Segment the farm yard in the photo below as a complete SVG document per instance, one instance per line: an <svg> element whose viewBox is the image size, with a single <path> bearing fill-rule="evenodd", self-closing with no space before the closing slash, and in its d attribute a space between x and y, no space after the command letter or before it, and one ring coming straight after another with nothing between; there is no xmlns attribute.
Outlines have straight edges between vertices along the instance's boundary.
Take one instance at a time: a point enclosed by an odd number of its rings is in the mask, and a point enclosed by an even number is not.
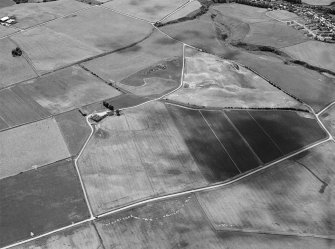
<svg viewBox="0 0 335 249"><path fill-rule="evenodd" d="M14 4L0 0L0 249L141 248L170 248L296 249L335 248L334 200L335 152L335 88L333 44L309 40L305 34L285 22L289 20L305 23L314 18L301 14L299 8L317 12L316 8L282 2L277 11L235 3L217 3L211 0L59 0L53 1L31 0ZM265 5L261 0L251 5Z"/></svg>

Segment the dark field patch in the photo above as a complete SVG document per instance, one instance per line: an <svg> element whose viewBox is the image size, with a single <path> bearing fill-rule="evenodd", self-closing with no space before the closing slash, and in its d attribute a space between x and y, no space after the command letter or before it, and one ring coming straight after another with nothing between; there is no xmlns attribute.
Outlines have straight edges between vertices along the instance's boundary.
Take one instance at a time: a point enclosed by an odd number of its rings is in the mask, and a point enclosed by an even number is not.
<svg viewBox="0 0 335 249"><path fill-rule="evenodd" d="M0 92L0 118L10 127L32 122L48 117L50 114L42 107L32 99L28 96L14 88L10 89L5 89ZM1 130L1 123L0 128Z"/></svg>
<svg viewBox="0 0 335 249"><path fill-rule="evenodd" d="M30 238L32 232L35 236L85 219L89 217L88 211L78 177L77 176L72 161L64 160L48 166L39 168L36 170L31 170L21 174L0 180L0 235L0 246L4 246L14 242Z"/></svg>
<svg viewBox="0 0 335 249"><path fill-rule="evenodd" d="M296 112L290 111L249 111L250 115L256 120L275 142L283 153L286 154L302 148L321 139L326 138L327 134L323 131L315 119L309 114L304 113L300 115Z"/></svg>
<svg viewBox="0 0 335 249"><path fill-rule="evenodd" d="M235 162L238 168L243 172L250 170L259 166L261 162L254 154L242 138L234 128L225 117L222 112L218 112L202 111L202 113L224 146L234 162Z"/></svg>
<svg viewBox="0 0 335 249"><path fill-rule="evenodd" d="M185 141L188 147L190 152L196 161L205 178L210 182L223 181L238 174L239 171L231 160L228 155L210 129L205 121L202 117L199 111L195 111L176 107L170 105L166 105L178 129Z"/></svg>
<svg viewBox="0 0 335 249"><path fill-rule="evenodd" d="M264 163L267 163L274 160L274 159L278 158L283 155L276 146L257 123L254 120L247 111L225 111L228 117L246 140L258 156Z"/></svg>
<svg viewBox="0 0 335 249"><path fill-rule="evenodd" d="M1 0L0 3L0 8L2 8L10 6L15 5L15 2L12 0Z"/></svg>
<svg viewBox="0 0 335 249"><path fill-rule="evenodd" d="M80 114L78 110L75 110L56 116L56 120L61 131L70 153L73 156L78 154L85 143L91 132L91 130L86 121L84 117Z"/></svg>

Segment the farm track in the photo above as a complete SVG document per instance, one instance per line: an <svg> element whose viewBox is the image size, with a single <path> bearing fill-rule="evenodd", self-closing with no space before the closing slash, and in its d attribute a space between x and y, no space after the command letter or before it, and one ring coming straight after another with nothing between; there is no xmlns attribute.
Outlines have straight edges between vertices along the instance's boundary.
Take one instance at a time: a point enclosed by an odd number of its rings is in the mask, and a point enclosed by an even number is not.
<svg viewBox="0 0 335 249"><path fill-rule="evenodd" d="M185 195L198 192L225 187L235 183L245 178L267 169L278 163L288 159L331 140L335 142L334 138L319 119L319 115L323 113L328 108L335 104L335 101L327 106L317 114L314 111L308 104L304 103L311 111L321 126L328 134L328 138L322 140L299 150L295 152L254 170L243 174L237 177L224 182L219 183L209 186L176 193L148 199L143 201L141 201L95 216L93 215L84 184L78 167L77 162L94 133L94 127L89 121L90 114L86 117L86 121L91 128L91 132L81 150L74 160L76 169L90 214L90 218L43 234L38 236L3 247L1 248L4 249L11 248L28 242L33 241L64 230L81 225L82 224L113 214L148 203L169 199ZM200 50L200 49L170 37L158 28L154 26L154 28L158 30L170 38L183 44L183 63L181 81L179 87L164 95L158 98L150 100L135 106L121 109L124 110L137 107L152 101L160 100L172 93L180 89L183 85L185 57L184 51L186 46ZM251 233L268 234L285 236L308 237L321 238L335 240L335 236L326 236L310 234L288 233L244 230L243 229L238 232ZM58 20L93 7L92 6L79 10L67 15L45 22L17 32L13 34L2 37L0 39L3 39L24 31ZM98 55L93 58L89 58L79 62L77 62L72 65L63 67L65 68L109 54L115 52L115 51ZM163 18L163 20L190 2L190 1L185 4ZM181 107L192 109L186 106ZM125 13L119 13L127 16ZM128 17L139 19L134 17L130 16ZM134 46L138 43L129 46ZM229 231L236 231L234 230L226 230Z"/></svg>

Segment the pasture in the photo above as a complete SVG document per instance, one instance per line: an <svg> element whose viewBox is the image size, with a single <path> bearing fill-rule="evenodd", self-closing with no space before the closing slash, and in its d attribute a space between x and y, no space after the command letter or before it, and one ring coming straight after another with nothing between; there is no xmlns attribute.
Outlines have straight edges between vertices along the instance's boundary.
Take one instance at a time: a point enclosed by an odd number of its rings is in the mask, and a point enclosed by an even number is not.
<svg viewBox="0 0 335 249"><path fill-rule="evenodd" d="M4 246L17 241L31 238L31 232L36 236L53 230L85 219L89 216L88 211L78 177L71 160L64 160L53 164L0 180L0 200L1 210L0 217L1 221L0 232L0 246Z"/></svg>
<svg viewBox="0 0 335 249"><path fill-rule="evenodd" d="M139 71L149 67L163 60L170 58L183 56L183 45L165 35L157 30L155 30L148 38L133 46L99 58L82 63L87 68L101 77L106 80L119 82L120 81Z"/></svg>
<svg viewBox="0 0 335 249"><path fill-rule="evenodd" d="M80 158L78 163L93 210L95 214L100 214L108 210L123 206L127 204L154 196L195 188L207 185L206 181L200 173L196 163L190 154L187 146L178 131L164 105L158 102L151 102L136 108L125 110L122 116L109 117L98 126L94 135Z"/></svg>
<svg viewBox="0 0 335 249"><path fill-rule="evenodd" d="M37 76L33 69L29 64L24 57L12 57L11 51L17 47L10 39L6 38L4 39L0 39L0 67L1 71L0 78L0 88L6 87L13 84L26 80L33 78Z"/></svg>
<svg viewBox="0 0 335 249"><path fill-rule="evenodd" d="M4 178L13 175L45 165L69 157L70 155L59 128L54 118L50 118L1 132L0 133L0 178Z"/></svg>
<svg viewBox="0 0 335 249"><path fill-rule="evenodd" d="M298 108L301 104L270 84L265 80L251 71L230 61L205 53L200 52L190 48L185 48L185 70L182 88L166 97L170 100L175 101L185 104L208 107L217 107L224 108L228 107L249 108L261 108L268 107L272 108L285 107L291 107Z"/></svg>
<svg viewBox="0 0 335 249"><path fill-rule="evenodd" d="M309 41L292 46L284 48L284 51L290 55L294 58L308 63L312 65L333 71L335 74L335 45L327 43L315 41Z"/></svg>
<svg viewBox="0 0 335 249"><path fill-rule="evenodd" d="M151 22L156 22L162 19L166 16L182 6L183 4L187 3L187 0L148 0L144 1L140 0L115 0L105 3L103 6L128 15Z"/></svg>
<svg viewBox="0 0 335 249"><path fill-rule="evenodd" d="M56 114L72 110L89 104L120 95L120 92L105 83L95 76L78 66L72 66L38 78L24 83L16 87L28 95L52 114Z"/></svg>
<svg viewBox="0 0 335 249"><path fill-rule="evenodd" d="M333 105L323 113L322 113L320 117L322 121L326 127L333 136L335 136L335 105Z"/></svg>

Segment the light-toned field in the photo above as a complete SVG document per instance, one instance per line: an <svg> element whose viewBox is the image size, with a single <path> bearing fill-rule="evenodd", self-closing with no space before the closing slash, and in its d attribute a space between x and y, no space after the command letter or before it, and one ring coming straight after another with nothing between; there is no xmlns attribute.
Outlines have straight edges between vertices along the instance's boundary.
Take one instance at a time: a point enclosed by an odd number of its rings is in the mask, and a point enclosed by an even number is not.
<svg viewBox="0 0 335 249"><path fill-rule="evenodd" d="M98 214L114 208L156 195L164 194L207 185L185 143L174 124L164 104L157 102L151 102L136 108L127 110L121 117L109 117L100 125L79 159L78 163L94 213Z"/></svg>
<svg viewBox="0 0 335 249"><path fill-rule="evenodd" d="M144 0L146 1L140 0L114 0L104 4L103 6L107 7L126 14L142 19L152 22L155 22L160 20L187 2L187 0Z"/></svg>
<svg viewBox="0 0 335 249"><path fill-rule="evenodd" d="M275 21L271 21L269 22L263 22L250 24L250 32L245 36L244 42L259 45L269 46L279 48L290 46L304 42L309 39L301 32L283 23Z"/></svg>
<svg viewBox="0 0 335 249"><path fill-rule="evenodd" d="M86 223L86 224L60 232L35 240L31 242L25 243L21 245L13 247L13 249L61 249L59 248L66 249L92 249L96 248L97 249L102 246L99 240L99 238L92 224Z"/></svg>
<svg viewBox="0 0 335 249"><path fill-rule="evenodd" d="M37 70L41 74L65 66L98 54L103 51L92 47L82 42L62 33L58 33L44 26L22 32L12 37L20 46L24 52L28 55Z"/></svg>
<svg viewBox="0 0 335 249"><path fill-rule="evenodd" d="M15 44L7 38L0 40L0 72L1 70L0 77L0 88L8 86L15 83L33 78L37 76L33 69L25 59L24 57L12 57L11 51L16 48Z"/></svg>
<svg viewBox="0 0 335 249"><path fill-rule="evenodd" d="M326 43L322 42L314 41L309 41L293 46L287 47L283 50L293 57L297 59L308 63L312 65L330 70L335 72L335 44Z"/></svg>
<svg viewBox="0 0 335 249"><path fill-rule="evenodd" d="M335 137L335 103L334 105L325 111L320 117L327 128L331 134Z"/></svg>
<svg viewBox="0 0 335 249"><path fill-rule="evenodd" d="M46 26L54 31L65 35L99 50L106 51L113 51L124 48L141 40L148 36L152 31L153 27L148 23L125 16L101 7L94 7L65 18L53 22L47 23Z"/></svg>
<svg viewBox="0 0 335 249"><path fill-rule="evenodd" d="M275 19L282 20L290 20L299 18L299 16L294 13L284 10L273 10L275 11L271 11L267 12L267 15Z"/></svg>
<svg viewBox="0 0 335 249"><path fill-rule="evenodd" d="M17 19L18 23L13 26L24 29L52 20L79 10L89 6L76 0L58 0L56 1L48 2L40 4L41 3L26 3L15 5L5 8L0 9L0 16L8 16L15 15Z"/></svg>
<svg viewBox="0 0 335 249"><path fill-rule="evenodd" d="M202 5L197 1L196 0L191 2L190 2L182 8L180 9L176 12L169 16L168 16L161 21L163 23L167 23L181 18L185 17L194 12L200 9Z"/></svg>
<svg viewBox="0 0 335 249"><path fill-rule="evenodd" d="M212 8L216 10L217 10L225 16L236 18L240 20L245 23L253 23L272 20L271 18L266 15L267 9L254 7L246 5L240 4L236 4L232 3L234 4L222 4L216 5Z"/></svg>
<svg viewBox="0 0 335 249"><path fill-rule="evenodd" d="M2 8L10 6L15 4L16 3L12 0L2 0L0 3L0 8Z"/></svg>
<svg viewBox="0 0 335 249"><path fill-rule="evenodd" d="M55 119L46 119L41 121L29 124L5 131L0 133L0 178L6 177L47 164L69 157L70 155L61 133Z"/></svg>
<svg viewBox="0 0 335 249"><path fill-rule="evenodd" d="M0 38L14 33L18 31L18 30L15 29L10 27L5 27L1 25L0 26Z"/></svg>
<svg viewBox="0 0 335 249"><path fill-rule="evenodd" d="M329 5L335 1L333 0L302 0L302 2L313 5Z"/></svg>
<svg viewBox="0 0 335 249"><path fill-rule="evenodd" d="M207 192L200 193L198 196L201 204L216 230L240 230L252 232L279 232L304 234L304 233L320 235L333 235L335 230L334 221L335 210L331 207L335 197L335 193L331 187L325 189L323 193L321 191L323 183L300 164L290 160L286 160L261 173L245 179L229 187ZM317 167L324 167L321 162ZM300 154L302 158L305 154Z"/></svg>
<svg viewBox="0 0 335 249"><path fill-rule="evenodd" d="M182 51L183 47L182 44L168 37L157 30L155 30L149 38L138 44L127 49L117 52L83 63L84 66L106 80L116 81L120 81L125 78L160 61L171 57L182 56Z"/></svg>
<svg viewBox="0 0 335 249"><path fill-rule="evenodd" d="M254 73L234 63L209 54L199 52L186 47L186 67L183 82L183 88L166 97L171 100L187 104L210 107L243 107L247 108L254 107L296 107L300 105L297 101L282 92Z"/></svg>
<svg viewBox="0 0 335 249"><path fill-rule="evenodd" d="M48 110L50 113L55 114L67 111L102 100L118 96L120 92L105 83L85 70L78 66L74 66L63 69L51 74L46 75L31 81L26 82L18 86L21 90L23 92L32 97L35 101Z"/></svg>

